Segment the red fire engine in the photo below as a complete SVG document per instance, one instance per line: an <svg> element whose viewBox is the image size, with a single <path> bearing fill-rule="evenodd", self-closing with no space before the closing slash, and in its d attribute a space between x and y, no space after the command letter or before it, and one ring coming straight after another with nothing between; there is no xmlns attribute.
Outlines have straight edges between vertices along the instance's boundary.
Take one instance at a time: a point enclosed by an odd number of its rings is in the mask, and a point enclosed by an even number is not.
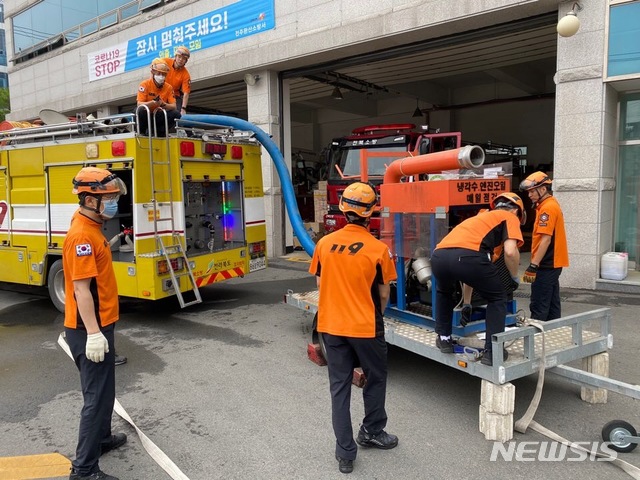
<svg viewBox="0 0 640 480"><path fill-rule="evenodd" d="M327 182L327 203L328 211L324 218L324 229L328 233L338 230L346 224L346 220L338 208L339 199L347 185L355 181L371 182L379 192L386 167L398 158L437 152L461 147L461 132L430 133L428 127L418 131L415 124L389 124L387 125L370 125L354 129L350 135L332 140L330 152L330 165ZM374 235L380 236L380 218L377 211L371 220L370 229Z"/></svg>

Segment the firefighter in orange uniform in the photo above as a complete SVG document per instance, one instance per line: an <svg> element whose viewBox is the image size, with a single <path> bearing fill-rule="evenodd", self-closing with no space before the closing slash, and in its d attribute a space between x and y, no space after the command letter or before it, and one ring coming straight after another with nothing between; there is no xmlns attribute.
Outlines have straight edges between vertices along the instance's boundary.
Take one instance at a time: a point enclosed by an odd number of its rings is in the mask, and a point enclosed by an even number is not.
<svg viewBox="0 0 640 480"><path fill-rule="evenodd" d="M552 180L545 173L538 171L528 176L520 185L520 190L527 193L536 210L536 219L533 227L531 261L523 276L523 281L531 284L531 292L530 305L531 318L544 321L556 319L561 317L561 307L559 278L562 272L562 268L569 266L568 252L563 213L558 202L552 194L551 189Z"/></svg>
<svg viewBox="0 0 640 480"><path fill-rule="evenodd" d="M118 292L109 243L102 233L102 223L117 213L119 197L127 192L124 183L109 171L94 167L87 167L80 170L73 181L73 193L78 195L80 206L73 216L63 247L63 265L65 281L65 336L80 374L84 404L81 414L78 443L69 480L118 480L99 469L99 459L101 455L124 444L127 439L125 433L111 434L111 420L115 397L115 362L114 327L119 318Z"/></svg>
<svg viewBox="0 0 640 480"><path fill-rule="evenodd" d="M320 239L316 246L309 271L316 276L319 293L318 318L317 329L325 344L332 402L332 422L336 440L335 454L341 473L351 473L358 446L391 449L398 445L398 438L384 431L387 421L385 406L387 371L387 347L384 336L383 314L390 296L390 282L397 278L392 255L388 247L372 235L367 228L376 203L376 194L370 185L357 182L348 186L342 195L339 206L349 223L345 227ZM366 376L367 382L363 390L365 416L354 443L350 409L351 389L353 370L359 362Z"/></svg>
<svg viewBox="0 0 640 480"><path fill-rule="evenodd" d="M191 89L191 79L190 74L186 67L186 64L190 57L190 52L188 48L184 46L180 46L176 49L174 58L163 58L162 61L170 68L166 78L166 83L170 84L174 91L174 96L176 100L176 108L180 115L185 114Z"/></svg>
<svg viewBox="0 0 640 480"><path fill-rule="evenodd" d="M176 102L173 91L173 87L165 81L170 70L169 66L164 63L161 59L157 58L152 61L151 68L151 77L140 83L137 94L138 116L140 132L144 135L148 134L149 123L146 109L140 107L144 105L148 108L155 125L155 129L157 136L162 137L166 136L165 119L162 110L166 111L169 130L171 132L175 127L175 120L181 117L176 108Z"/></svg>
<svg viewBox="0 0 640 480"><path fill-rule="evenodd" d="M517 289L519 258L519 248L524 243L520 227L526 222L526 215L521 197L513 193L502 193L491 201L491 210L483 212L460 223L438 244L432 254L431 260L432 272L436 279L436 346L444 353L454 353L454 342L452 338L452 317L456 302L454 295L457 282L462 282L475 290L487 301L485 350L480 362L486 365L493 366L491 336L503 332L505 327L507 293L496 266L492 261L492 256L496 248L502 247L504 253L505 263L514 283L513 287Z"/></svg>

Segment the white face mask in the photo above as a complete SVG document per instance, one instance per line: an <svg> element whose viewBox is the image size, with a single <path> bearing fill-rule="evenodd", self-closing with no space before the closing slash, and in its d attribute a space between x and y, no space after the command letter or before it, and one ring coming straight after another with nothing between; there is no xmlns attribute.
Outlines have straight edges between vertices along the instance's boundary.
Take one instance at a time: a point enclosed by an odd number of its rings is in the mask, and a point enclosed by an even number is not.
<svg viewBox="0 0 640 480"><path fill-rule="evenodd" d="M155 82L160 85L163 85L166 77L162 75L155 74L154 77Z"/></svg>

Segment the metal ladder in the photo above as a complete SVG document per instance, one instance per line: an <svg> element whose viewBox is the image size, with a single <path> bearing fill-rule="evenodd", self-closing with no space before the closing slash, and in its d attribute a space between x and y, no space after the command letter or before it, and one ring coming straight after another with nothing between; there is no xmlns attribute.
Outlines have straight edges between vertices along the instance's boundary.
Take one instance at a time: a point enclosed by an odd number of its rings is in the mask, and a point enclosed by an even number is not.
<svg viewBox="0 0 640 480"><path fill-rule="evenodd" d="M168 133L164 140L166 151L166 161L156 161L152 144L152 130L155 130L155 122L151 123L151 113L147 106L141 106L136 112L137 116L141 108L146 109L148 121L148 133L151 182L152 197L151 201L153 210L154 237L156 242L156 246L166 260L174 291L182 308L201 303L202 299L182 243L181 237L175 228L173 193L171 187L173 178L170 157L170 145ZM180 289L180 277L188 277L195 299L186 302ZM169 207L169 216L158 218L159 206L161 202L158 202L157 195L168 195ZM169 254L179 253L185 267L186 271L177 275L173 268ZM166 244L159 232L158 226L159 222L170 222L171 243ZM164 171L164 178L168 189L156 189L156 168L161 176ZM165 124L165 132L168 132L168 120L166 111L162 108Z"/></svg>

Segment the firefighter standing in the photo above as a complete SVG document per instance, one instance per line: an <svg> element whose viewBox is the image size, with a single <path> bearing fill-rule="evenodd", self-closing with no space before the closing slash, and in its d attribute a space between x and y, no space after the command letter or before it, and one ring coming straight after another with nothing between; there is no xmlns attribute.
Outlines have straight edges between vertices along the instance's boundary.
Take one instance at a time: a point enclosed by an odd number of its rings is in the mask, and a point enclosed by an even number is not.
<svg viewBox="0 0 640 480"><path fill-rule="evenodd" d="M493 365L491 336L503 332L505 327L507 292L499 274L499 270L492 261L492 255L497 247L502 246L506 266L517 289L519 258L518 247L524 244L520 226L525 223L526 217L523 203L519 196L513 193L502 193L491 201L491 210L483 212L460 223L438 244L432 254L431 261L432 271L437 280L436 299L436 346L444 353L453 353L452 324L452 317L456 302L454 295L457 283L462 282L475 290L487 301L485 350L480 362L486 365Z"/></svg>
<svg viewBox="0 0 640 480"><path fill-rule="evenodd" d="M320 239L316 246L309 271L316 276L319 291L318 322L317 329L325 344L332 401L332 420L336 441L335 455L342 473L351 473L358 446L391 449L398 445L398 438L384 431L387 421L385 406L387 371L387 347L384 336L383 314L390 294L390 282L397 278L394 262L388 247L369 233L367 227L376 203L376 194L370 185L358 182L347 186L338 205L349 223L345 227ZM365 416L354 443L350 409L352 377L358 361L367 378L363 393Z"/></svg>
<svg viewBox="0 0 640 480"><path fill-rule="evenodd" d="M190 57L190 52L188 48L184 46L180 46L176 49L174 58L163 58L162 61L169 67L169 71L166 77L166 83L170 84L174 91L174 96L176 100L176 109L180 115L185 114L191 89L191 79L190 74L186 67L186 64Z"/></svg>
<svg viewBox="0 0 640 480"><path fill-rule="evenodd" d="M176 101L174 96L173 87L165 80L171 68L160 59L158 58L152 61L151 68L151 77L141 82L138 88L137 99L138 110L137 114L140 132L146 136L150 127L146 109L140 107L144 105L149 109L154 124L157 136L161 137L166 136L165 117L161 111L166 111L169 132L173 131L175 127L175 120L180 118L180 114L176 109Z"/></svg>
<svg viewBox="0 0 640 480"><path fill-rule="evenodd" d="M520 191L526 191L536 210L536 216L532 236L532 244L531 261L522 278L524 282L531 283L530 312L533 319L545 321L561 318L561 307L559 278L562 272L562 267L569 267L568 253L563 214L558 201L552 196L551 187L552 181L545 173L538 171L528 176L520 185Z"/></svg>
<svg viewBox="0 0 640 480"><path fill-rule="evenodd" d="M73 193L78 195L80 206L74 215L63 246L63 265L65 281L65 335L80 375L84 403L81 414L76 457L73 463L69 480L117 480L117 478L103 473L98 466L101 454L123 445L127 439L125 433L111 434L111 420L115 397L115 363L114 328L119 316L118 294L110 246L102 231L103 221L113 217L117 213L119 197L127 192L124 182L108 171L93 167L87 167L80 170L73 181Z"/></svg>

